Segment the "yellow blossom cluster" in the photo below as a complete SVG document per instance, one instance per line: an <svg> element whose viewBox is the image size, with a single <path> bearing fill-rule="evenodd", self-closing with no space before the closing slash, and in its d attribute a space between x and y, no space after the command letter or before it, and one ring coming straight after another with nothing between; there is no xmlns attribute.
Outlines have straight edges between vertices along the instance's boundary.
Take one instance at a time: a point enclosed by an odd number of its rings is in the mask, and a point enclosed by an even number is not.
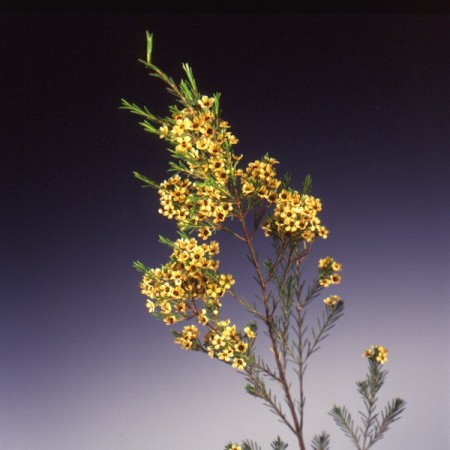
<svg viewBox="0 0 450 450"><path fill-rule="evenodd" d="M388 349L383 346L376 345L372 346L363 352L363 357L366 357L372 361L375 362L382 364L386 363L388 359Z"/></svg>
<svg viewBox="0 0 450 450"><path fill-rule="evenodd" d="M150 312L158 316L162 316L165 323L170 324L201 314L196 308L194 301L198 299L204 302L209 313L217 316L221 306L220 299L234 283L232 275L218 274L219 261L212 258L219 253L219 243L215 241L199 245L196 239L181 238L173 243L173 252L168 263L157 269L151 269L146 272L141 283L141 293L148 297L147 306Z"/></svg>
<svg viewBox="0 0 450 450"><path fill-rule="evenodd" d="M266 236L275 235L283 237L288 236L294 239L302 239L307 242L311 242L318 236L326 239L329 232L327 228L322 225L317 213L322 210L321 200L306 194L301 194L297 191L290 189L284 189L275 197L275 209L273 217L268 220L263 226Z"/></svg>
<svg viewBox="0 0 450 450"><path fill-rule="evenodd" d="M179 344L183 349L190 350L192 346L196 344L200 334L197 326L193 325L189 325L184 327L181 334L175 339L175 343Z"/></svg>
<svg viewBox="0 0 450 450"><path fill-rule="evenodd" d="M281 183L281 182L276 176L276 171L273 165L278 164L278 161L266 155L262 159L262 161L257 160L249 164L245 171L240 169L235 173L241 178L242 192L244 196L248 196L255 195L266 200L270 203L274 203L277 196L277 191Z"/></svg>
<svg viewBox="0 0 450 450"><path fill-rule="evenodd" d="M339 284L341 280L341 276L336 272L340 272L342 269L342 265L336 261L331 257L328 256L320 259L318 264L319 272L319 285L326 288L333 284Z"/></svg>
<svg viewBox="0 0 450 450"><path fill-rule="evenodd" d="M237 163L241 157L235 156L231 147L239 141L229 130L230 126L227 122L219 118L213 107L216 99L212 97L202 96L197 103L181 110L174 108L172 117L166 119L164 124L159 129L160 137L171 143L173 147L170 151L179 164L173 164L179 173L186 173L185 180L177 175L161 183L159 191L161 207L159 212L169 218L175 218L182 229L192 226L199 229L199 237L207 239L214 228L232 214L232 199L227 184L230 177L235 171Z"/></svg>
<svg viewBox="0 0 450 450"><path fill-rule="evenodd" d="M230 364L239 370L244 370L248 356L249 342L255 338L255 332L250 326L245 328L243 334L239 333L235 325L230 325L230 320L219 320L219 313L222 306L220 300L231 288L235 282L232 276L218 273L219 262L213 258L219 253L219 243L215 241L199 244L195 238L181 238L172 243L173 251L168 263L157 269L149 269L144 275L140 286L142 294L147 296L147 307L150 313L164 321L168 325L172 325L178 322L190 319L196 319L199 324L209 328L201 343L199 328L195 325L185 325L181 332L174 331L175 342L185 349L201 350L206 352L211 356ZM199 301L204 305L199 307Z"/></svg>
<svg viewBox="0 0 450 450"><path fill-rule="evenodd" d="M206 335L204 340L206 345L206 351L211 358L215 357L225 362L232 364L233 367L243 371L246 366L247 353L249 346L249 341L255 337L254 332L249 328L245 328L246 334L243 338L236 328L236 325L230 325L230 320L226 320L217 322L217 326L209 331Z"/></svg>
<svg viewBox="0 0 450 450"><path fill-rule="evenodd" d="M327 306L333 307L343 302L342 298L340 296L336 295L332 295L330 296L325 298L323 301Z"/></svg>
<svg viewBox="0 0 450 450"><path fill-rule="evenodd" d="M212 186L206 186L195 182L193 183L188 179L182 179L179 175L175 175L160 184L159 194L161 207L158 212L170 219L174 218L178 222L178 226L182 229L187 226L191 225L199 227L199 232L197 236L205 240L212 235L211 229L216 225L223 222L232 212L233 208L232 204L222 192Z"/></svg>

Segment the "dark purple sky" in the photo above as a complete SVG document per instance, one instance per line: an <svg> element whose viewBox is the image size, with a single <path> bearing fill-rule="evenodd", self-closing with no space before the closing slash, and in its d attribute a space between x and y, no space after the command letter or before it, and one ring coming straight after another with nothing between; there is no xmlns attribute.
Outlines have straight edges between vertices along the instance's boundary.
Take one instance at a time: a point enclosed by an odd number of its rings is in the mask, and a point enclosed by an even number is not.
<svg viewBox="0 0 450 450"><path fill-rule="evenodd" d="M332 255L344 264L343 281L337 292L347 299L347 313L310 368L306 438L327 428L337 449L349 448L327 414L333 403L346 404L355 413L360 406L354 392L354 381L364 376L365 364L359 353L370 344L386 345L391 351L385 401L399 395L408 401L407 411L376 449L448 449L449 389L449 342L450 15L342 15L146 14L4 13L0 18L2 98L0 300L0 448L7 450L221 450L228 441L249 437L266 447L276 433L289 436L264 407L244 393L242 377L201 355L183 351L173 345L168 329L148 316L131 263L138 258L153 268L165 262L169 251L158 243L158 233L174 238L175 226L157 214L158 200L155 191L143 190L131 174L134 169L160 182L166 177L168 157L164 144L138 127L137 118L118 108L121 96L162 115L173 101L159 81L149 77L137 59L145 56L145 29L155 33L154 62L177 80L181 77L181 61L192 64L201 93L222 92L222 111L240 141L236 148L248 162L268 153L280 161L279 172L289 171L298 189L306 173L312 174L314 194L324 201L323 221L331 231L329 240L319 244L316 256ZM231 245L223 251L223 268L236 274L240 289L250 295L253 288L242 250ZM228 303L229 312L240 319L240 309Z"/></svg>

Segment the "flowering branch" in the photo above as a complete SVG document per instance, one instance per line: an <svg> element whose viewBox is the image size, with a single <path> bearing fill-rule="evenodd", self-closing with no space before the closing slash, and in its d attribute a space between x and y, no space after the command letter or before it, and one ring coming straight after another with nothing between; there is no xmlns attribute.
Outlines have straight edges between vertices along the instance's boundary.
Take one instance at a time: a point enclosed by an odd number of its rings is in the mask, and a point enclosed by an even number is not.
<svg viewBox="0 0 450 450"><path fill-rule="evenodd" d="M373 346L364 352L363 356L367 357L369 361L369 370L365 380L357 382L357 389L364 402L366 411L359 413L362 420L362 426L355 427L350 414L345 407L334 406L330 413L337 424L351 440L357 450L367 450L383 437L384 432L388 430L389 426L394 422L399 419L400 414L404 411L406 404L404 400L397 398L388 403L380 416L376 411L376 406L378 399L378 393L385 381L388 372L382 368L383 364L387 361L388 350L382 346Z"/></svg>
<svg viewBox="0 0 450 450"><path fill-rule="evenodd" d="M152 62L153 36L147 32L147 58L141 61L153 76L165 82L169 93L177 98L177 105L169 106L170 116L158 117L145 108L122 99L122 108L142 117L142 128L168 143L171 160L169 164L171 176L160 184L134 171L134 175L146 186L157 190L160 201L159 214L176 222L179 237L175 242L161 236L159 241L171 249L169 261L158 268L149 268L139 261L133 264L143 275L140 287L147 300L147 311L170 327L176 343L183 349L202 352L239 370L247 381L246 389L248 393L261 399L295 436L300 450L306 450L304 434L305 382L306 364L343 314L344 302L338 295L330 295L323 299L323 309L312 329L306 325L306 311L324 289L340 283L342 265L330 256L318 260L317 277L308 287L302 277L303 266L316 239L327 239L329 231L320 221L321 201L311 195L311 178L307 175L301 192L292 188L290 177L278 178L276 170L277 160L267 155L241 168L242 155L233 153L238 140L230 131L230 125L221 117L220 94L204 95L199 92L191 67L187 64L181 65L187 78L177 84ZM352 440L358 450L366 450L378 440L403 410L405 404L397 398L380 416L375 412L376 394L383 384L385 373L377 366L384 362L383 347L375 347L367 355L371 362L369 376L366 381L358 383L358 388L365 401L367 412L362 415L364 426L355 430L351 417L344 408L335 407L332 412L336 422ZM210 238L222 232L229 234L244 246L260 292L256 302L250 303L237 292L233 275L219 272L220 243ZM221 318L222 299L227 295L239 302L255 319L241 330L228 319ZM254 351L259 326L269 338L273 361L269 365ZM273 243L274 257L262 262L255 247L255 237L261 233ZM312 450L329 450L329 436L324 432L313 439ZM242 444L228 443L226 450L256 450L260 448L254 441L244 440ZM285 450L288 445L278 437L271 444L272 450ZM270 385L281 389L285 407L278 400ZM190 322L181 328L178 324Z"/></svg>

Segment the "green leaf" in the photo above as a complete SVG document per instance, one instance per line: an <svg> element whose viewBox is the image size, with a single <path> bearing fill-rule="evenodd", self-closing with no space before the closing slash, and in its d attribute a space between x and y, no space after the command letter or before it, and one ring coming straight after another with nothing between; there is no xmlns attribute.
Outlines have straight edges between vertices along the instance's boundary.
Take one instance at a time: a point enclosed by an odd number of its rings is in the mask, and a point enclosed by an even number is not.
<svg viewBox="0 0 450 450"><path fill-rule="evenodd" d="M329 450L330 440L330 435L324 431L319 435L315 435L312 441L312 450Z"/></svg>
<svg viewBox="0 0 450 450"><path fill-rule="evenodd" d="M161 235L159 235L159 242L163 244L167 245L171 247L174 247L175 245L175 243L169 239Z"/></svg>
<svg viewBox="0 0 450 450"><path fill-rule="evenodd" d="M249 440L245 440L242 444L242 450L262 450L260 446L254 441Z"/></svg>
<svg viewBox="0 0 450 450"><path fill-rule="evenodd" d="M138 261L134 261L133 263L133 267L140 272L145 273L149 271L149 270L142 262Z"/></svg>
<svg viewBox="0 0 450 450"><path fill-rule="evenodd" d="M310 175L308 174L305 178L304 182L303 183L303 194L309 195L311 193L312 187L312 179Z"/></svg>
<svg viewBox="0 0 450 450"><path fill-rule="evenodd" d="M272 449L275 450L286 450L288 446L285 442L284 443L278 435L277 437L271 444Z"/></svg>
<svg viewBox="0 0 450 450"><path fill-rule="evenodd" d="M133 171L134 176L138 179L144 182L144 183L149 186L142 186L145 187L152 187L158 189L160 188L160 185L157 183L151 180L145 176L135 171Z"/></svg>
<svg viewBox="0 0 450 450"><path fill-rule="evenodd" d="M147 30L146 33L147 46L146 61L149 66L151 63L151 59L153 47L153 33L149 33Z"/></svg>

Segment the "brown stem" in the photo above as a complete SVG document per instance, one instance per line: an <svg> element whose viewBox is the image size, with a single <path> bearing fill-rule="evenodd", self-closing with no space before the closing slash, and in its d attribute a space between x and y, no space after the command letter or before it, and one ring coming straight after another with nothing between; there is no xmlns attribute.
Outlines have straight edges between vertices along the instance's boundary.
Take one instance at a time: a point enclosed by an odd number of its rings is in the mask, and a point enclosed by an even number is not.
<svg viewBox="0 0 450 450"><path fill-rule="evenodd" d="M282 364L273 328L273 318L270 309L270 305L266 282L261 272L259 262L254 249L251 237L248 232L245 221L245 217L241 214L240 221L245 239L250 255L250 259L256 271L258 281L262 290L265 313L265 321L268 331L280 380L291 415L294 425L295 434L299 442L300 450L306 450L302 434L302 427L296 412L295 405L289 388L289 384L286 378L286 374Z"/></svg>
<svg viewBox="0 0 450 450"><path fill-rule="evenodd" d="M298 246L296 246L296 257L295 264L296 286L297 308L297 323L298 345L298 349L299 353L298 358L299 393L300 397L299 411L300 417L300 425L301 431L300 436L303 437L304 413L305 396L304 393L304 370L305 370L303 354L304 347L303 336L303 324L304 318L303 305L301 297L301 271L300 266L302 258L308 254L310 246L308 247L300 255ZM300 448L303 450L306 448L302 438L302 442L299 441Z"/></svg>

